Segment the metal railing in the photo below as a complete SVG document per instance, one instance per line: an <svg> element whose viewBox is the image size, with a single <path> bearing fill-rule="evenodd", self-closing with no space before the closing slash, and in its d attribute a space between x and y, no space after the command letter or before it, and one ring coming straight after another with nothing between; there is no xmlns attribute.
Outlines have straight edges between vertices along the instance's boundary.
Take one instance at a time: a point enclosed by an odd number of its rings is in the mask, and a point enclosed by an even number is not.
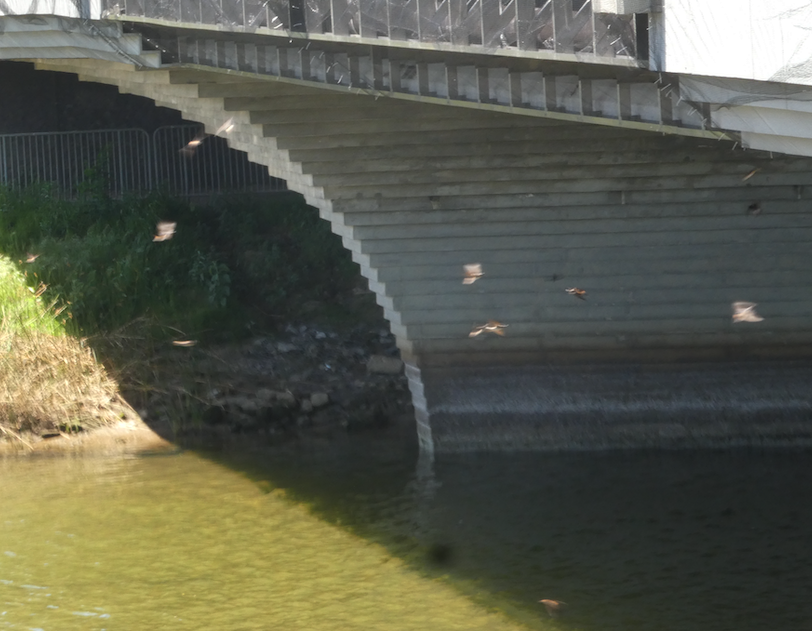
<svg viewBox="0 0 812 631"><path fill-rule="evenodd" d="M166 188L172 193L183 196L200 195L230 191L253 192L272 192L286 190L285 181L270 176L266 166L250 162L244 152L231 150L225 139L217 136L204 136L202 127L191 125L158 127L153 134L154 166L154 176L157 184ZM202 140L198 146L182 151L195 137Z"/></svg>
<svg viewBox="0 0 812 631"><path fill-rule="evenodd" d="M302 33L339 38L385 39L393 43L400 40L433 47L448 45L468 47L474 52L490 49L507 49L593 55L597 57L647 57L648 50L638 46L638 23L634 14L622 15L594 11L592 0L177 0L169 3L149 0L102 0L102 16L121 18L142 18L173 24L218 26L229 31L255 32L259 30Z"/></svg>
<svg viewBox="0 0 812 631"><path fill-rule="evenodd" d="M284 181L270 176L264 166L249 162L245 153L230 149L223 138L208 136L193 153L180 152L194 137L203 137L203 127L196 125L159 127L151 136L141 129L33 133L0 135L0 185L18 188L38 183L52 183L60 195L74 196L88 176L88 168L94 167L107 177L110 194L119 197L126 194L141 194L162 187L172 194L182 196L214 194L228 191L251 192L271 192L287 190Z"/></svg>

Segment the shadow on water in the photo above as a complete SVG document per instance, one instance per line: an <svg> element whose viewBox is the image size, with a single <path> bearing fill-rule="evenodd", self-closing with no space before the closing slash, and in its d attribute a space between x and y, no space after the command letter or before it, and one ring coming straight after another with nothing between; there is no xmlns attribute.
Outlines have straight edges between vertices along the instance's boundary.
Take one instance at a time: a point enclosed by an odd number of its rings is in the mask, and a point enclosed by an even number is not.
<svg viewBox="0 0 812 631"><path fill-rule="evenodd" d="M267 491L283 487L287 496L308 506L314 515L382 545L426 576L439 577L478 602L536 628L543 619L562 629L640 630L812 629L810 534L812 473L808 467L809 451L771 450L502 454L441 457L434 463L419 458L412 432L404 429L386 434L368 434L332 441L301 443L283 448L236 450L202 455L241 472ZM561 616L552 621L540 598L566 602Z"/></svg>

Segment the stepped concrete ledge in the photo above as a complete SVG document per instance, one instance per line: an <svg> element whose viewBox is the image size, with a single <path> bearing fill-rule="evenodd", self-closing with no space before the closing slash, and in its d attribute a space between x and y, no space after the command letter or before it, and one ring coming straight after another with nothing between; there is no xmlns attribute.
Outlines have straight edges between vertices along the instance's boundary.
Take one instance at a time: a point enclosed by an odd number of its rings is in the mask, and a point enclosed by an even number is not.
<svg viewBox="0 0 812 631"><path fill-rule="evenodd" d="M329 72L295 75L292 56L275 54L276 74L213 67L243 60L223 35L216 42L194 47L198 60L149 69L118 59L38 59L37 68L75 73L83 80L107 83L175 109L213 131L231 117L235 125L227 141L301 193L342 238L384 310L406 364L421 445L426 452L495 449L575 449L794 444L808 440L812 394L808 387L812 352L812 268L805 264L812 235L812 158L742 148L741 137L708 127L709 118L696 105L681 110L697 127L672 126L674 112L656 95L653 118L668 115L665 126L636 126L628 108L637 88L609 90L623 111L614 125L600 123L594 107L574 116L530 116L451 98L402 98L403 94L330 83ZM763 322L733 322L731 304L752 301ZM465 264L480 264L482 276L464 284ZM558 100L567 81L546 82L549 98ZM549 101L551 107L569 107L564 101ZM566 289L584 290L583 300Z"/></svg>

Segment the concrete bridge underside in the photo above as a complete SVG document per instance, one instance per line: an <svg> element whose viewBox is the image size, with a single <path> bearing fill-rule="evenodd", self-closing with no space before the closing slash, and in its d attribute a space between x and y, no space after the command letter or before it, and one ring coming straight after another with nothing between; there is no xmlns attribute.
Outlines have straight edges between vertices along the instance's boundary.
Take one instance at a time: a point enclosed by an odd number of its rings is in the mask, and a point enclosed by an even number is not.
<svg viewBox="0 0 812 631"><path fill-rule="evenodd" d="M749 444L807 440L812 395L807 386L812 369L805 361L812 348L812 269L807 258L812 235L812 160L741 149L731 141L689 137L389 98L379 95L342 93L279 77L252 77L195 65L147 70L107 60L39 60L37 68L77 73L81 79L112 84L204 123L211 133L232 116L236 125L227 140L303 195L342 238L381 304L406 362L422 447L427 451ZM763 323L732 323L731 302L756 301ZM468 333L491 319L507 325L503 335ZM462 284L464 264L481 263L484 275L472 284ZM565 292L569 286L586 290L586 301Z"/></svg>

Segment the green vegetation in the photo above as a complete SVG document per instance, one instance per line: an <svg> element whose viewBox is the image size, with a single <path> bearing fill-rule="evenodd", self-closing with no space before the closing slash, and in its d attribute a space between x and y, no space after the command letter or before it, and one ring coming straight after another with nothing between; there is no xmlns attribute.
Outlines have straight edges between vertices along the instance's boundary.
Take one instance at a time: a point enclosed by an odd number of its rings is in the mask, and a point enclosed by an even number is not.
<svg viewBox="0 0 812 631"><path fill-rule="evenodd" d="M29 285L46 284L47 296L55 300L69 333L85 336L108 332L146 315L189 334L221 339L240 335L240 328L252 324L261 328L273 319L296 311L304 302L330 300L351 288L357 277L357 267L327 224L299 196L291 194L251 199L222 198L209 205L195 205L158 193L145 198L111 199L92 176L76 200L61 199L46 185L20 191L0 190L0 251L24 264ZM177 232L171 240L152 242L157 221L177 222ZM24 263L30 254L38 257L30 263Z"/></svg>
<svg viewBox="0 0 812 631"><path fill-rule="evenodd" d="M0 393L0 403L19 400L19 389L44 389L24 367L42 354L43 338L56 345L44 361L59 364L63 346L72 344L84 358L89 356L91 346L123 388L149 389L148 381L157 378L151 360L174 340L191 339L206 342L227 342L268 331L304 309L310 319L351 320L370 315L376 306L350 298L359 279L358 269L336 235L298 195L284 194L271 197L223 197L205 205L195 205L157 192L145 198L111 199L102 173L90 170L76 200L63 199L47 184L20 190L0 189L0 253L9 258L0 269L0 341L6 350L1 376L6 390ZM35 393L44 404L22 415L15 404L0 412L0 424L15 431L52 426L60 428L88 422L77 410L58 412L59 421L49 421L54 398ZM152 241L158 221L177 222L176 234L166 241ZM97 376L100 384L108 377L101 372ZM14 392L8 388L19 374ZM62 393L79 390L62 387Z"/></svg>

